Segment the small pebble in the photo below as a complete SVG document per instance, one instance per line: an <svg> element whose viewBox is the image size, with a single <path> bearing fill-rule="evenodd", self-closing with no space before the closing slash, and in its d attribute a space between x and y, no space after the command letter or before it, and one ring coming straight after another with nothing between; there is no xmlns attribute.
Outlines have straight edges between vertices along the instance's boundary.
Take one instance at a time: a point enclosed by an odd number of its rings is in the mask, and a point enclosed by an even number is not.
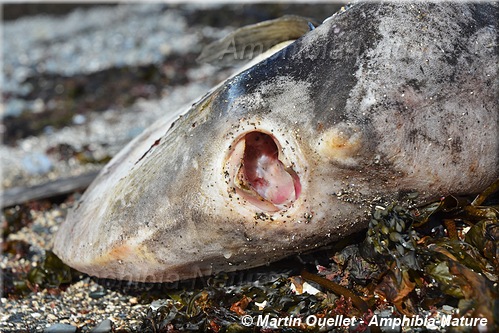
<svg viewBox="0 0 499 333"><path fill-rule="evenodd" d="M77 125L81 125L85 123L86 121L86 117L84 115L78 114L74 116L73 116L72 120L73 124Z"/></svg>
<svg viewBox="0 0 499 333"><path fill-rule="evenodd" d="M103 321L90 332L92 333L107 333L112 331L113 322L109 319L107 319Z"/></svg>
<svg viewBox="0 0 499 333"><path fill-rule="evenodd" d="M36 319L41 317L41 314L39 313L31 313L31 316Z"/></svg>
<svg viewBox="0 0 499 333"><path fill-rule="evenodd" d="M72 333L76 332L77 328L71 325L63 324L57 323L59 324L55 324L49 327L44 330L44 333Z"/></svg>
<svg viewBox="0 0 499 333"><path fill-rule="evenodd" d="M101 298L107 294L107 292L103 290L98 290L100 291L97 291L89 293L89 297L94 298L92 299L97 299Z"/></svg>
<svg viewBox="0 0 499 333"><path fill-rule="evenodd" d="M32 175L40 175L48 173L52 169L53 165L48 156L42 153L38 153L38 152L27 155L22 159L22 163L25 171Z"/></svg>
<svg viewBox="0 0 499 333"><path fill-rule="evenodd" d="M452 313L454 309L452 306L447 305L443 305L442 308L443 311L450 313Z"/></svg>
<svg viewBox="0 0 499 333"><path fill-rule="evenodd" d="M159 299L154 301L148 306L150 307L152 311L156 311L158 309L163 306L166 306L168 304L168 300L163 299Z"/></svg>

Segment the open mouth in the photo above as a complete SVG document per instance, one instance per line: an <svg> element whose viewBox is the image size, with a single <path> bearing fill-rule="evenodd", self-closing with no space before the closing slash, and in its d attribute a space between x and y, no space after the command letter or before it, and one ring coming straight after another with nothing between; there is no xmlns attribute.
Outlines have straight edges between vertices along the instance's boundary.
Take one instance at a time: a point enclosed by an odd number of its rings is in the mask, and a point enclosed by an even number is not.
<svg viewBox="0 0 499 333"><path fill-rule="evenodd" d="M276 212L290 207L300 194L301 190L301 186L299 177L291 167L284 164L280 155L281 150L278 142L272 135L258 131L251 131L236 140L226 161L226 170L225 174L229 179L229 185L231 189L248 202L265 212Z"/></svg>

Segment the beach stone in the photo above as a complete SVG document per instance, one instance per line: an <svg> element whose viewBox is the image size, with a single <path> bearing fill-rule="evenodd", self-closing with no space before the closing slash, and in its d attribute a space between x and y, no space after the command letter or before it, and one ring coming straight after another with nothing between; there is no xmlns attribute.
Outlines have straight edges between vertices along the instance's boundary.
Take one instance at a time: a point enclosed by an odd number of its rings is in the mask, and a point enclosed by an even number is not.
<svg viewBox="0 0 499 333"><path fill-rule="evenodd" d="M53 165L49 158L46 154L36 152L25 156L22 161L25 171L32 175L40 175L48 173L52 169Z"/></svg>
<svg viewBox="0 0 499 333"><path fill-rule="evenodd" d="M76 332L77 328L74 326L66 324L62 324L58 323L49 327L44 330L44 333L72 333Z"/></svg>
<svg viewBox="0 0 499 333"><path fill-rule="evenodd" d="M107 319L103 321L90 332L92 333L107 333L112 331L113 322L109 319Z"/></svg>
<svg viewBox="0 0 499 333"><path fill-rule="evenodd" d="M103 297L108 293L104 290L100 290L96 291L89 293L89 297L90 297L94 299L98 299Z"/></svg>

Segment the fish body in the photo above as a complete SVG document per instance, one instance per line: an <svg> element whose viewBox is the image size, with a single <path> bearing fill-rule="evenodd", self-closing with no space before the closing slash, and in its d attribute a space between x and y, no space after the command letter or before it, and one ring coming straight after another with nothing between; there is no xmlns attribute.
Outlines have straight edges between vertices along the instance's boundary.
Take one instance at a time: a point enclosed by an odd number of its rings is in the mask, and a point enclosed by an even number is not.
<svg viewBox="0 0 499 333"><path fill-rule="evenodd" d="M170 114L135 139L108 164L68 215L55 238L54 251L65 263L88 274L106 278L153 282L167 282L258 266L341 239L367 226L367 216L375 203L412 198L414 203L424 203L443 195L478 193L499 177L497 4L401 4L359 3L335 15L285 48L225 82L188 109Z"/></svg>

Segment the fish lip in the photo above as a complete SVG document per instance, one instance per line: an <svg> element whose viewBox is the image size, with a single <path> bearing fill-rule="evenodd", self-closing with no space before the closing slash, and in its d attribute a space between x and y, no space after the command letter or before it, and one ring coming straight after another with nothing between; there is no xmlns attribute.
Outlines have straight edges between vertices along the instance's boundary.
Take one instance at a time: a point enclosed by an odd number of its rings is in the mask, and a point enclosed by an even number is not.
<svg viewBox="0 0 499 333"><path fill-rule="evenodd" d="M295 170L296 162L291 160L283 151L283 146L280 141L273 132L265 129L257 128L251 128L240 133L232 139L232 143L224 158L223 174L225 175L225 182L227 183L229 195L235 194L241 197L244 203L249 203L252 207L257 209L262 212L271 214L276 213L281 213L289 210L295 206L296 202L300 199L302 192L302 184L303 180ZM238 176L244 168L242 158L245 152L245 139L249 134L255 132L262 133L272 139L277 148L278 155L277 159L285 166L284 170L292 177L294 184L294 193L295 197L285 204L276 204L266 199L249 186L243 187L244 183L238 180ZM292 146L292 144L285 140L287 145ZM295 149L291 148L292 152Z"/></svg>

